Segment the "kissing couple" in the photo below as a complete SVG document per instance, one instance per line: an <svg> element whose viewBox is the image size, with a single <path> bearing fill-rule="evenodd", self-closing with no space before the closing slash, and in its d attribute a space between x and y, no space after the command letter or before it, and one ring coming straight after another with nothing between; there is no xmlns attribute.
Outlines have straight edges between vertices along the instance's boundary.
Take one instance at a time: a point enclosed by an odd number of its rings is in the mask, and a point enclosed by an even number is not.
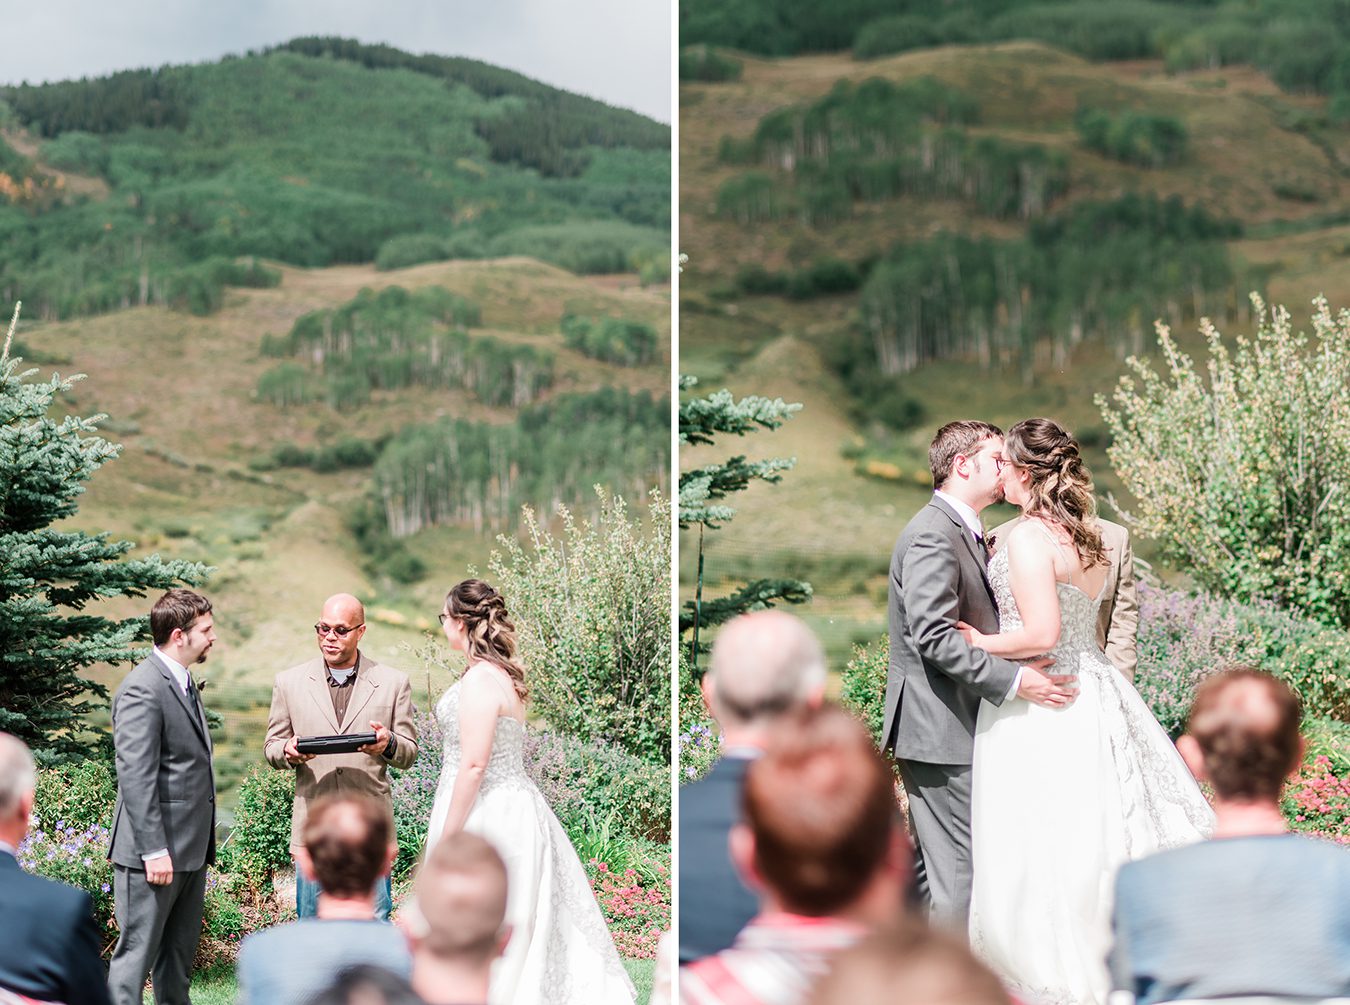
<svg viewBox="0 0 1350 1005"><path fill-rule="evenodd" d="M1203 839L1213 829L1213 813L1167 735L1124 673L1106 656L1099 624L1102 605L1112 604L1130 550L1124 529L1097 519L1091 479L1073 437L1053 419L1019 421L1008 433L980 421L953 421L939 429L928 451L936 492L900 534L891 560L889 590L890 652L882 738L900 767L916 849L916 880L934 921L968 932L972 946L1020 998L1039 1003L1104 1003L1110 989L1105 960L1110 944L1110 897L1116 869L1126 861ZM1022 510L1021 517L987 540L979 515L990 504L1004 499Z"/></svg>

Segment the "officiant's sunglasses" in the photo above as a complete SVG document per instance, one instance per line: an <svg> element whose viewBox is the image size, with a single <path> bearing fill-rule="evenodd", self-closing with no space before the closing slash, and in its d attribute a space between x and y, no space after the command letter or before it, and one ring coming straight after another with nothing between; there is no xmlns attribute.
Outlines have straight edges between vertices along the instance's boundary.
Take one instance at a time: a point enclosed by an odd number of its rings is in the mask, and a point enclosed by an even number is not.
<svg viewBox="0 0 1350 1005"><path fill-rule="evenodd" d="M365 625L363 624L349 627L328 625L323 623L318 623L313 626L317 635L321 637L325 637L331 633L335 633L340 638L344 638L352 632Z"/></svg>

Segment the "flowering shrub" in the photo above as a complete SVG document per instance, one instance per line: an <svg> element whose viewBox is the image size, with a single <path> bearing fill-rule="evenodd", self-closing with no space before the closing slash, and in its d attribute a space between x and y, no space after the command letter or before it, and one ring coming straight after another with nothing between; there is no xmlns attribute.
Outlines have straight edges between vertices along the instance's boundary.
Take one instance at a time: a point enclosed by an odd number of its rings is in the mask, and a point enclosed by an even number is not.
<svg viewBox="0 0 1350 1005"><path fill-rule="evenodd" d="M393 868L395 882L411 874L422 853L431 811L440 776L442 761L443 737L433 712L414 709L414 722L418 739L418 755L412 765L405 770L391 769L391 794L399 852Z"/></svg>
<svg viewBox="0 0 1350 1005"><path fill-rule="evenodd" d="M1194 596L1139 583L1140 613L1136 686L1159 721L1174 738L1182 732L1196 686L1210 673L1236 662L1250 663L1281 678L1299 693L1307 715L1350 719L1350 635L1263 605L1242 604L1202 594Z"/></svg>
<svg viewBox="0 0 1350 1005"><path fill-rule="evenodd" d="M706 708L699 683L694 678L687 647L679 646L679 670L678 727L680 731L678 748L680 784L686 784L703 777L720 754L720 739L715 733L715 726Z"/></svg>
<svg viewBox="0 0 1350 1005"><path fill-rule="evenodd" d="M1316 755L1302 766L1298 774L1286 787L1282 802L1282 810L1293 830L1330 838L1350 846L1350 776L1340 778L1334 773L1331 759L1325 755Z"/></svg>
<svg viewBox="0 0 1350 1005"><path fill-rule="evenodd" d="M89 892L93 902L95 920L102 939L104 956L108 955L117 938L112 887L113 869L107 858L110 836L108 828L99 823L91 823L81 827L74 826L65 820L48 818L51 822L34 819L27 836L18 849L18 862L27 871L66 883Z"/></svg>
<svg viewBox="0 0 1350 1005"><path fill-rule="evenodd" d="M631 519L623 500L597 489L601 511L593 523L579 522L562 506L556 510L564 528L555 538L527 507L524 517L529 546L499 536L504 552L494 552L488 567L515 617L524 663L530 668L533 710L560 731L587 741L599 738L651 763L668 766L670 759L670 504L657 490L649 493L646 519Z"/></svg>
<svg viewBox="0 0 1350 1005"><path fill-rule="evenodd" d="M714 734L712 726L705 722L697 722L685 729L682 721L682 731L679 735L679 759L682 785L703 777L720 755L720 736Z"/></svg>
<svg viewBox="0 0 1350 1005"><path fill-rule="evenodd" d="M1131 523L1208 591L1243 602L1268 601L1332 627L1350 628L1350 501L1343 488L1350 483L1350 414L1344 391L1350 384L1350 312L1333 316L1324 298L1314 300L1313 339L1294 331L1285 308L1270 311L1255 294L1252 299L1260 324L1254 338L1238 338L1232 353L1208 320L1201 326L1208 343L1208 358L1201 368L1181 353L1165 325L1157 328L1165 364L1157 371L1149 361L1131 360L1132 375L1122 378L1111 401L1096 399L1114 440L1107 452L1120 479L1136 500Z"/></svg>
<svg viewBox="0 0 1350 1005"><path fill-rule="evenodd" d="M662 933L670 927L671 905L671 885L668 867L656 862L645 878L638 869L630 867L620 872L612 871L606 863L593 859L588 862L588 872L593 890L621 956L629 958L655 958L658 941Z"/></svg>

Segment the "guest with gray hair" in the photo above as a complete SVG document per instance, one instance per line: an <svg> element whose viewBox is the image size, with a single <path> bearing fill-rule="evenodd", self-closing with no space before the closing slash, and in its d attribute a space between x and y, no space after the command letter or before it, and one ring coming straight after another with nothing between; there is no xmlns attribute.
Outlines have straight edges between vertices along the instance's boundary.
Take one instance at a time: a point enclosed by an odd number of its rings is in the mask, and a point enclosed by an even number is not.
<svg viewBox="0 0 1350 1005"><path fill-rule="evenodd" d="M705 701L721 732L721 756L705 778L680 789L679 841L681 847L679 961L682 965L725 949L758 909L757 896L743 883L732 862L728 846L730 832L739 819L741 791L747 767L763 751L766 742L786 719L823 702L827 678L825 656L818 638L800 619L781 611L765 610L740 616L723 627L713 646L710 665L701 682Z"/></svg>
<svg viewBox="0 0 1350 1005"><path fill-rule="evenodd" d="M28 830L34 806L37 775L33 757L24 743L8 733L0 733L0 916L10 919L4 939L0 939L0 989L38 1001L62 1002L66 1005L109 1005L110 999L100 953L99 936L89 894L55 881L24 872L16 857Z"/></svg>

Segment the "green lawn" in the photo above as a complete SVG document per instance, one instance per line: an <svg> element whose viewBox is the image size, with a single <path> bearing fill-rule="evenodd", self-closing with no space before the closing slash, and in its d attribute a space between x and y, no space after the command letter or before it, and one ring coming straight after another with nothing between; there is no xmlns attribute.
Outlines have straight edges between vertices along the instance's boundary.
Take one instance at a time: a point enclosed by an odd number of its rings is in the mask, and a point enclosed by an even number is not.
<svg viewBox="0 0 1350 1005"><path fill-rule="evenodd" d="M195 975L190 988L194 1005L233 1005L236 996L237 986L233 969L221 969ZM651 993L656 962L651 959L625 959L624 964L637 989L637 1005L646 1005ZM152 1005L153 999L148 990L143 999L146 1005Z"/></svg>

